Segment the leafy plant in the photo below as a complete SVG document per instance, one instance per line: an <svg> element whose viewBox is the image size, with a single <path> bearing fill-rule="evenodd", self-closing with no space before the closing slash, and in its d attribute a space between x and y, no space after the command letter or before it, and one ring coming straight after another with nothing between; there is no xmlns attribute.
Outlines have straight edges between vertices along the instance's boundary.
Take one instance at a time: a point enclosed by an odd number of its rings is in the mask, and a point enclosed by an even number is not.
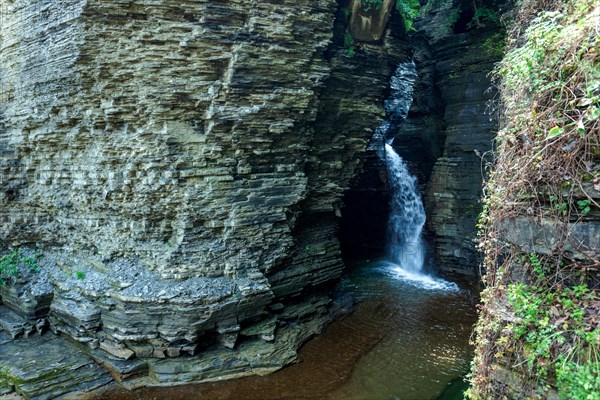
<svg viewBox="0 0 600 400"><path fill-rule="evenodd" d="M485 52L492 57L498 57L504 54L506 47L506 42L507 38L505 32L501 32L493 35L487 39L483 42L482 47Z"/></svg>
<svg viewBox="0 0 600 400"><path fill-rule="evenodd" d="M416 18L420 15L421 3L419 0L397 0L395 6L396 10L398 11L402 18L405 30L407 32L414 30L413 25ZM365 12L368 12L372 10L380 11L383 1L381 0L361 0L362 7Z"/></svg>
<svg viewBox="0 0 600 400"><path fill-rule="evenodd" d="M585 260L573 259L572 247L577 245L571 226L581 216L592 212L598 203L586 193L586 180L597 180L596 166L600 150L598 141L600 125L600 86L597 66L599 42L595 17L590 17L598 2L591 0L561 2L524 2L514 13L514 24L508 36L504 57L493 73L500 93L502 114L491 174L485 185L482 213L478 225L480 236L479 248L484 252L483 277L486 287L482 293L482 305L473 343L477 347L471 371L469 397L477 400L505 397L548 398L552 389L562 399L597 400L600 383L600 330L596 321L600 310L599 291L588 283L595 283L599 265L597 259ZM527 221L533 227L550 223L556 233L550 238L540 238L542 247L549 245L552 250L543 256L529 250L523 240L516 241L508 234L516 218ZM499 379L494 372L499 367L517 375L532 392L526 393L517 387L498 387Z"/></svg>
<svg viewBox="0 0 600 400"><path fill-rule="evenodd" d="M539 379L548 379L551 367L558 380L560 398L579 399L591 399L590 395L597 388L600 381L600 359L598 352L600 341L600 328L588 330L589 323L585 319L592 317L583 311L585 304L598 301L597 294L582 284L566 290L555 290L519 283L510 285L507 290L509 303L520 318L509 327L514 336L510 341L521 341L527 356L528 369L535 372Z"/></svg>
<svg viewBox="0 0 600 400"><path fill-rule="evenodd" d="M470 29L481 27L484 26L484 21L490 22L494 24L499 24L499 19L498 15L496 11L484 5L477 6L475 2L474 4L475 8L474 14L471 20L466 26Z"/></svg>
<svg viewBox="0 0 600 400"><path fill-rule="evenodd" d="M591 206L590 208L591 203L589 199L583 199L585 200L581 200L577 201L577 205L579 209L582 214L586 214L590 212L591 210Z"/></svg>
<svg viewBox="0 0 600 400"><path fill-rule="evenodd" d="M361 0L361 3L365 12L368 12L372 9L376 9L374 10L378 11L380 10L382 4L382 0Z"/></svg>
<svg viewBox="0 0 600 400"><path fill-rule="evenodd" d="M347 32L344 36L344 46L346 49L347 55L351 57L355 55L355 51L353 46L354 44L354 40L351 34Z"/></svg>
<svg viewBox="0 0 600 400"><path fill-rule="evenodd" d="M460 8L455 10L448 17L445 23L446 28L448 29L452 29L452 28L460 18L462 11Z"/></svg>
<svg viewBox="0 0 600 400"><path fill-rule="evenodd" d="M343 13L346 19L349 19L351 15L351 10L347 7L343 7L342 9L342 13Z"/></svg>
<svg viewBox="0 0 600 400"><path fill-rule="evenodd" d="M39 267L37 262L40 256L39 251L34 251L33 256L26 256L21 249L17 248L0 257L0 286L4 286L11 281L18 279L20 275L20 269L25 268L31 272L39 272Z"/></svg>
<svg viewBox="0 0 600 400"><path fill-rule="evenodd" d="M396 0L396 8L402 18L405 30L407 32L415 30L413 26L415 20L420 14L421 4L419 0Z"/></svg>
<svg viewBox="0 0 600 400"><path fill-rule="evenodd" d="M80 280L84 280L86 276L85 272L81 271L77 270L79 271L75 271L75 275L76 279Z"/></svg>

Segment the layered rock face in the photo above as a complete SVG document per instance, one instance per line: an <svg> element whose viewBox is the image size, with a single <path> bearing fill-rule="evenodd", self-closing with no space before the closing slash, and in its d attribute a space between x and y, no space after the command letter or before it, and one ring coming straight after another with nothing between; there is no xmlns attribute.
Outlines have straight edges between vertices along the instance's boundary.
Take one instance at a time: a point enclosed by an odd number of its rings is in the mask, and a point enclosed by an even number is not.
<svg viewBox="0 0 600 400"><path fill-rule="evenodd" d="M464 22L458 20L452 26L447 22L454 12L453 8L447 5L435 10L433 16L425 21L422 29L436 58L436 84L444 109L442 122L428 123L428 117L422 112L418 113L420 121L431 128L442 125L443 130L431 139L433 151L426 152L425 172L429 172L430 160L436 156L437 139L443 139L443 152L433 165L427 187L426 204L428 211L428 228L433 232L437 263L442 270L472 276L477 276L480 262L480 256L475 246L477 216L481 210L481 187L485 171L483 157L490 150L497 130L497 122L492 108L495 92L489 77L495 63L500 59L502 42L501 29L491 21L483 21L481 26L462 32ZM420 139L427 146L426 139Z"/></svg>
<svg viewBox="0 0 600 400"><path fill-rule="evenodd" d="M332 44L336 3L332 0L267 2L221 1L155 2L69 1L19 1L2 2L0 20L0 239L5 246L19 249L21 259L38 257L28 249L41 249L36 272L25 271L1 290L3 327L13 339L49 328L87 346L85 352L108 368L117 381L143 377L138 385L188 382L269 372L295 360L297 347L347 307L330 299L326 285L340 276L343 267L336 232L342 195L360 166L361 157L381 113L381 102L395 62L381 62L403 56L402 44L366 46L356 58L348 57L341 38ZM49 371L27 376L30 359L0 359L11 370L2 376L6 390L16 389L28 395L56 397L61 386L45 389L34 384ZM182 367L177 358L201 353L203 357ZM340 10L335 30L342 32L347 24ZM393 56L372 57L384 48ZM57 345L45 340L49 354Z"/></svg>

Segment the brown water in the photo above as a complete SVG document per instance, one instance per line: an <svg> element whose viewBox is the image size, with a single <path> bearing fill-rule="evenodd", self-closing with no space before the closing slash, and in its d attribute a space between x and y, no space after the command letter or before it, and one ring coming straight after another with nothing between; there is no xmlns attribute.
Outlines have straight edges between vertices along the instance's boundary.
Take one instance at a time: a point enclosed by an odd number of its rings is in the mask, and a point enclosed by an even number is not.
<svg viewBox="0 0 600 400"><path fill-rule="evenodd" d="M380 263L364 262L348 274L341 284L341 290L352 292L359 302L353 314L330 325L324 334L308 342L301 350L302 362L265 377L253 377L221 382L162 389L144 389L132 392L113 390L104 394L103 398L129 400L171 399L250 400L395 400L462 399L460 379L467 371L473 352L467 341L476 318L474 297L466 288L459 291L426 290L402 280Z"/></svg>

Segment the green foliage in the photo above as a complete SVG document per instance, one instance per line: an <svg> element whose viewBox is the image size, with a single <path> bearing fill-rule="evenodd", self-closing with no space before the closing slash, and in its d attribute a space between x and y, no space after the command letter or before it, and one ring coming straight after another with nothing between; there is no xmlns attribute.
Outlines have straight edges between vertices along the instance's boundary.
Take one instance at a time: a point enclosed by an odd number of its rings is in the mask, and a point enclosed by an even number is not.
<svg viewBox="0 0 600 400"><path fill-rule="evenodd" d="M346 50L347 54L347 55L351 57L355 55L355 51L353 46L354 44L354 40L351 34L349 33L345 33L344 38L344 46Z"/></svg>
<svg viewBox="0 0 600 400"><path fill-rule="evenodd" d="M12 251L0 257L0 286L4 286L11 281L15 280L19 277L21 268L25 268L31 272L39 272L39 267L37 262L40 256L39 252L35 251L32 256L26 256L21 249L13 249Z"/></svg>
<svg viewBox="0 0 600 400"><path fill-rule="evenodd" d="M544 277L545 275L544 267L540 260L535 252L531 252L529 256L529 259L534 272L536 273L538 277Z"/></svg>
<svg viewBox="0 0 600 400"><path fill-rule="evenodd" d="M344 46L347 48L349 48L353 46L354 41L352 35L349 33L345 33L344 38Z"/></svg>
<svg viewBox="0 0 600 400"><path fill-rule="evenodd" d="M361 3L365 12L369 12L372 9L379 11L381 7L383 1L381 0L361 0Z"/></svg>
<svg viewBox="0 0 600 400"><path fill-rule="evenodd" d="M349 19L351 15L351 10L347 7L343 7L342 9L342 13L343 13L346 19Z"/></svg>
<svg viewBox="0 0 600 400"><path fill-rule="evenodd" d="M439 0L427 0L425 4L423 6L421 12L423 15L426 14L431 11L431 10L435 4Z"/></svg>
<svg viewBox="0 0 600 400"><path fill-rule="evenodd" d="M500 20L497 11L494 10L484 5L480 5L475 7L474 15L470 22L466 25L469 29L483 27L485 22L490 22L494 24L499 24Z"/></svg>
<svg viewBox="0 0 600 400"><path fill-rule="evenodd" d="M18 278L19 272L19 266L20 254L18 250L14 250L10 253L0 257L0 286L4 286L9 280Z"/></svg>
<svg viewBox="0 0 600 400"><path fill-rule="evenodd" d="M419 0L397 0L395 6L402 18L405 30L407 32L414 30L413 25L414 21L420 14L421 4ZM361 0L362 7L365 12L368 12L372 10L379 11L381 8L383 1L381 0Z"/></svg>
<svg viewBox="0 0 600 400"><path fill-rule="evenodd" d="M581 200L577 201L577 205L581 213L582 214L586 214L590 212L591 210L591 203L589 199L583 199L585 200Z"/></svg>
<svg viewBox="0 0 600 400"><path fill-rule="evenodd" d="M402 18L404 26L406 32L413 31L415 30L413 26L415 20L420 14L421 4L419 0L396 0L396 9L400 14Z"/></svg>
<svg viewBox="0 0 600 400"><path fill-rule="evenodd" d="M504 54L506 47L506 42L507 38L505 32L501 32L493 35L487 39L483 42L482 47L485 52L492 57L498 57Z"/></svg>
<svg viewBox="0 0 600 400"><path fill-rule="evenodd" d="M445 23L447 29L452 29L452 28L460 18L462 11L459 7L458 9L454 10L452 14L450 14L450 15L446 21L446 25Z"/></svg>
<svg viewBox="0 0 600 400"><path fill-rule="evenodd" d="M546 89L558 83L554 80L549 80L553 66L548 59L548 51L553 48L559 40L559 34L562 29L561 21L565 16L556 10L552 12L545 12L533 20L531 25L527 30L525 36L526 41L525 45L513 49L506 56L497 72L502 79L507 90L518 90L524 87L528 88L530 92Z"/></svg>
<svg viewBox="0 0 600 400"><path fill-rule="evenodd" d="M600 39L597 33L597 2L593 0L550 2L535 1L522 3L522 7L514 12L515 20L503 58L494 73L500 94L502 115L491 173L484 190L483 209L479 220L480 248L484 253L485 289L482 293L482 305L475 335L476 352L469 380L473 384L468 396L473 399L497 398L504 395L498 387L497 369L507 370L519 377L529 389L505 387L507 397L529 396L544 399L555 390L561 399L599 400L600 370L598 316L600 312L598 289L591 286L597 276L598 260L574 260L571 248L576 247L571 225L598 208L598 202L586 192L589 180L595 188L600 187L600 175L597 170L600 154L600 71L597 64ZM506 230L512 228L511 222L518 218L529 221L532 227L549 223L556 229L554 236L541 239L542 248L549 244L553 254L542 255L524 250L525 244L509 240Z"/></svg>
<svg viewBox="0 0 600 400"><path fill-rule="evenodd" d="M560 397L564 399L598 399L596 389L600 386L600 358L598 352L600 341L600 328L594 327L585 311L587 305L599 300L596 292L592 291L584 284L562 289L549 289L543 286L528 285L523 283L510 284L507 290L508 302L520 319L504 328L504 338L501 342L524 346L521 353L526 355L527 368L537 376L539 380L545 381L555 376L558 382Z"/></svg>
<svg viewBox="0 0 600 400"><path fill-rule="evenodd" d="M561 128L557 126L555 126L549 130L547 135L547 139L551 139L561 135L564 133L564 128Z"/></svg>
<svg viewBox="0 0 600 400"><path fill-rule="evenodd" d="M76 279L80 280L84 280L86 276L85 272L81 271L75 271L75 275Z"/></svg>

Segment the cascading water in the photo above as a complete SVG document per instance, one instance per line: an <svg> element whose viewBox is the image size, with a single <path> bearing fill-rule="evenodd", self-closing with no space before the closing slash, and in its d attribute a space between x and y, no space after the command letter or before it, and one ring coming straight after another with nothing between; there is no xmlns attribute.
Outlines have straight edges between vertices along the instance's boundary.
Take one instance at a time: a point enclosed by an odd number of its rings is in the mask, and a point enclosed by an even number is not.
<svg viewBox="0 0 600 400"><path fill-rule="evenodd" d="M426 220L425 211L418 190L416 177L411 175L405 162L394 150L390 144L385 144L385 149L388 177L391 194L390 214L388 224L388 255L392 261L406 270L415 273L421 273L424 262L424 248L421 233Z"/></svg>
<svg viewBox="0 0 600 400"><path fill-rule="evenodd" d="M380 157L385 159L388 173L388 182L391 194L387 249L388 260L384 262L384 268L395 276L417 286L428 289L457 290L457 286L453 283L429 276L422 271L425 261L425 246L421 236L426 219L426 215L417 184L417 178L410 173L406 163L394 150L391 142L385 142L389 132L395 128L406 118L412 99L414 82L417 77L415 63L400 63L391 80L391 96L385 102L386 118L376 131L371 146L376 146L385 150L379 152Z"/></svg>

